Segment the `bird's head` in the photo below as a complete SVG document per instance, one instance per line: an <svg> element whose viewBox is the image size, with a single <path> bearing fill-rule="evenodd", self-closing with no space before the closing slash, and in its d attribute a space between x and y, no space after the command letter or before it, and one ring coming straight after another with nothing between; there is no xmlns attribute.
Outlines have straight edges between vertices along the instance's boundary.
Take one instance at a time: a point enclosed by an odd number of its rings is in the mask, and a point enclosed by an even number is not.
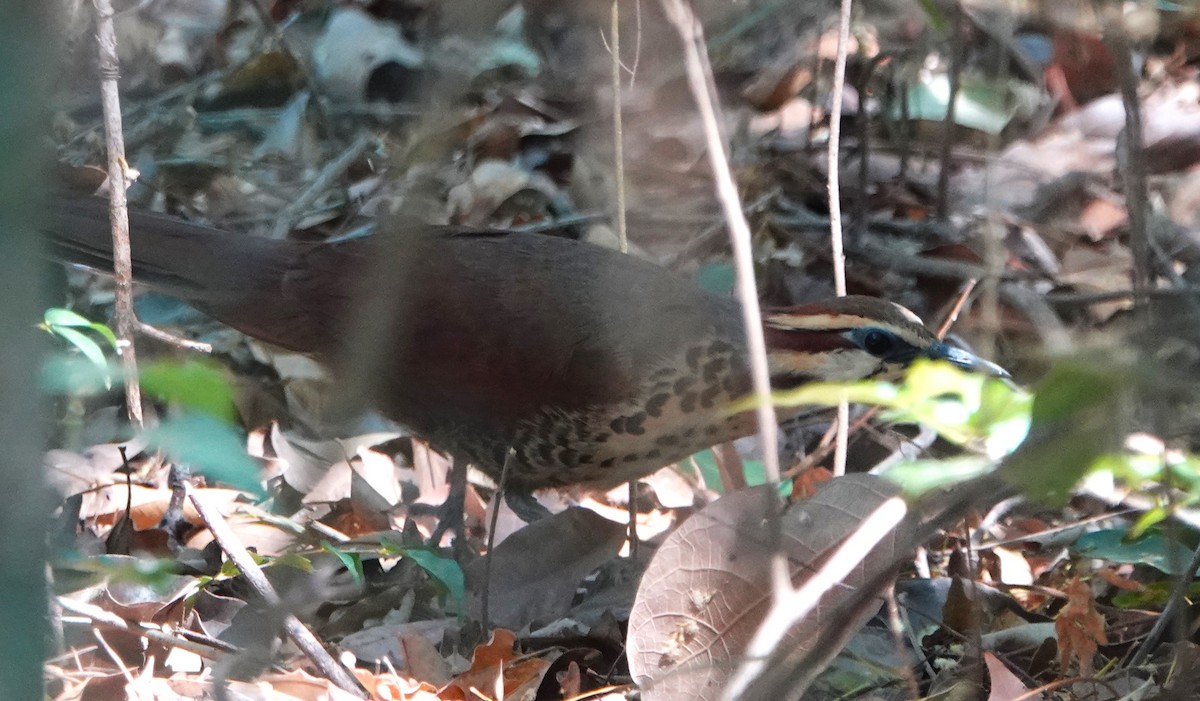
<svg viewBox="0 0 1200 701"><path fill-rule="evenodd" d="M944 360L964 369L1002 378L1011 377L1003 368L961 349L950 346L937 338L914 313L899 305L881 299L861 296L847 296L819 304L803 305L773 310L763 318L773 387L785 389L814 381L852 381L866 379L899 379L907 367L919 357Z"/></svg>

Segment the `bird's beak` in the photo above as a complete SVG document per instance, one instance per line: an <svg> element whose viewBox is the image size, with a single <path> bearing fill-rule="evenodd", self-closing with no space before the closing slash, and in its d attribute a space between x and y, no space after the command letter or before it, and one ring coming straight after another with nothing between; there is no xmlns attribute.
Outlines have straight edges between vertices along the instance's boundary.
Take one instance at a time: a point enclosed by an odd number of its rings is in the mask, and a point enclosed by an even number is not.
<svg viewBox="0 0 1200 701"><path fill-rule="evenodd" d="M928 348L926 355L932 359L943 360L968 371L979 373L1002 379L1011 381L1012 377L1005 369L996 364L984 359L980 358L969 352L949 345L942 342L938 342Z"/></svg>

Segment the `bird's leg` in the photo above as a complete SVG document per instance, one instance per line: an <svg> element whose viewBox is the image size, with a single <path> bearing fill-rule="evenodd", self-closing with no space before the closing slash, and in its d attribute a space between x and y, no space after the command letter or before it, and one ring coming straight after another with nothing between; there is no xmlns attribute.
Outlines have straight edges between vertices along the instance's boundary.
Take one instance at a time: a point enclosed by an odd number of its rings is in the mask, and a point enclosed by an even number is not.
<svg viewBox="0 0 1200 701"><path fill-rule="evenodd" d="M552 515L533 495L531 490L526 488L508 487L502 489L505 502L514 513L526 523L532 523Z"/></svg>
<svg viewBox="0 0 1200 701"><path fill-rule="evenodd" d="M636 561L638 556L638 551L637 516L637 480L631 480L628 484L628 495L629 519L628 526L629 556L631 560Z"/></svg>
<svg viewBox="0 0 1200 701"><path fill-rule="evenodd" d="M465 503L467 476L467 462L456 457L451 460L451 466L447 479L449 490L445 501L436 508L437 524L429 540L429 545L437 547L446 532L453 530L456 548L466 546L465 531Z"/></svg>
<svg viewBox="0 0 1200 701"><path fill-rule="evenodd" d="M168 484L171 492L171 496L167 507L159 521L158 528L166 532L168 539L168 546L174 553L183 547L183 537L190 526L183 513L184 501L186 497L186 482L190 477L190 468L177 462L171 462L168 473Z"/></svg>
<svg viewBox="0 0 1200 701"><path fill-rule="evenodd" d="M481 622L485 633L490 631L489 609L490 589L491 557L495 542L495 535L500 503L493 498L492 508L487 537L487 552L485 556L483 580L483 590L481 600ZM510 470L516 457L516 451L510 446L506 454L499 481L496 496L505 495L504 500L508 500L508 493L505 489ZM527 493L529 497L533 496Z"/></svg>

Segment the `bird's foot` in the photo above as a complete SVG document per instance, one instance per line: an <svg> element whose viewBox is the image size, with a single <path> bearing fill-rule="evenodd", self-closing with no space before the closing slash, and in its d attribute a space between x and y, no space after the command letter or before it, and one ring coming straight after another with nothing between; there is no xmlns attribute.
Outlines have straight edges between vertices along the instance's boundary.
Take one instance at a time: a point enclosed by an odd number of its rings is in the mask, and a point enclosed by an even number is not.
<svg viewBox="0 0 1200 701"><path fill-rule="evenodd" d="M527 523L532 523L551 516L551 512L534 497L531 490L509 487L504 490L504 500L511 510L520 518Z"/></svg>
<svg viewBox="0 0 1200 701"><path fill-rule="evenodd" d="M449 491L446 499L440 506L436 507L434 512L437 517L437 524L428 541L430 545L435 547L439 546L443 536L448 532L453 532L456 546L465 546L465 512L466 480L467 472L465 464L456 459L452 463L448 478Z"/></svg>

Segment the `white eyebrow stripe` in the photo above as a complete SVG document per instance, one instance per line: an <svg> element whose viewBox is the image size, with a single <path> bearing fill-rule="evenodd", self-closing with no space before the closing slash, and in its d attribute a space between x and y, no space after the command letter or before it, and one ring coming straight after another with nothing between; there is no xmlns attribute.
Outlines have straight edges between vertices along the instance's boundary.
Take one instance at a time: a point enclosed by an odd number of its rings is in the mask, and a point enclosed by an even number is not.
<svg viewBox="0 0 1200 701"><path fill-rule="evenodd" d="M782 314L776 313L767 321L768 325L783 329L828 330L851 329L870 325L872 320L859 315L845 314Z"/></svg>
<svg viewBox="0 0 1200 701"><path fill-rule="evenodd" d="M846 314L774 314L771 319L766 321L765 325L784 330L840 331L868 327L876 327L894 334L902 340L912 346L922 348L926 345L921 335L912 329L885 323L881 324L878 320L858 315Z"/></svg>

